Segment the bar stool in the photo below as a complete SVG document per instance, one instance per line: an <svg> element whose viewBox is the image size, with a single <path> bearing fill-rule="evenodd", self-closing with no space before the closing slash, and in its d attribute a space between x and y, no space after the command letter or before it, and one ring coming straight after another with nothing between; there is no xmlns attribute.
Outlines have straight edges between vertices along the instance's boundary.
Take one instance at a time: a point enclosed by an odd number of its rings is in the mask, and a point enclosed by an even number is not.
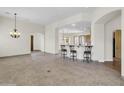
<svg viewBox="0 0 124 93"><path fill-rule="evenodd" d="M77 60L77 52L74 48L74 45L69 45L70 49L70 58L74 59L73 60L74 62L75 57Z"/></svg>
<svg viewBox="0 0 124 93"><path fill-rule="evenodd" d="M85 50L83 55L84 59L83 61L85 62L89 62L88 63L92 61L91 58L91 54L92 46L85 46Z"/></svg>
<svg viewBox="0 0 124 93"><path fill-rule="evenodd" d="M65 45L61 45L61 54L63 57L64 59L67 54L67 49L65 49Z"/></svg>

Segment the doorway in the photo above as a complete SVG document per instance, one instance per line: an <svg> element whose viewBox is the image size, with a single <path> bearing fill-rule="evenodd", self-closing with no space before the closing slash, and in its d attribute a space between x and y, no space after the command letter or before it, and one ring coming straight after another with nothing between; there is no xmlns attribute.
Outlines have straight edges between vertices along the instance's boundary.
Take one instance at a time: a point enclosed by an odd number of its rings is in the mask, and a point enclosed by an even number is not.
<svg viewBox="0 0 124 93"><path fill-rule="evenodd" d="M121 72L121 30L116 30L113 34L113 64L114 68L120 72Z"/></svg>
<svg viewBox="0 0 124 93"><path fill-rule="evenodd" d="M30 48L31 46L31 51L35 50L34 49L34 37L35 36L31 35L31 43Z"/></svg>

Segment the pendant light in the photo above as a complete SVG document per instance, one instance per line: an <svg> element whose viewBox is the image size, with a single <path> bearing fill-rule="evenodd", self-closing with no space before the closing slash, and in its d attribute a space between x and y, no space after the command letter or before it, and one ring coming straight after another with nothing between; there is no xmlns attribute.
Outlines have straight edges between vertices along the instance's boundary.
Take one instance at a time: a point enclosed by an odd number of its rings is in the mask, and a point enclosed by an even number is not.
<svg viewBox="0 0 124 93"><path fill-rule="evenodd" d="M10 36L13 38L19 38L20 37L20 33L18 31L17 33L16 24L16 15L18 14L14 13L15 17L15 27L13 32L10 32Z"/></svg>

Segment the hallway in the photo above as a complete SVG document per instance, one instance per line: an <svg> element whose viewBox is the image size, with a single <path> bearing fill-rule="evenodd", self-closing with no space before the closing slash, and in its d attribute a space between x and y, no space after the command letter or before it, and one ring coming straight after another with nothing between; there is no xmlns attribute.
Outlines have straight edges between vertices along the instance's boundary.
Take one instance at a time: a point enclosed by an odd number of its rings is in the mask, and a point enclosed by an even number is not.
<svg viewBox="0 0 124 93"><path fill-rule="evenodd" d="M61 56L49 54L45 54L45 57L44 54L41 52L33 52L31 55L17 56L16 57L0 58L0 85L42 85L124 85L124 81L120 78L120 73L106 66L102 63L92 62L94 63L84 63L79 61L75 62L71 61L67 58L65 60L61 58Z"/></svg>

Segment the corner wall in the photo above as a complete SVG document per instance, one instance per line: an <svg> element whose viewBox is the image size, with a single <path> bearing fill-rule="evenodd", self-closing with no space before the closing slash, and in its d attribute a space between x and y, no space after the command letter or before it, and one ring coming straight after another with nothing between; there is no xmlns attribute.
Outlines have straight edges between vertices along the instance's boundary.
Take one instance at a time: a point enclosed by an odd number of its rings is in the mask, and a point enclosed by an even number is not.
<svg viewBox="0 0 124 93"><path fill-rule="evenodd" d="M45 52L55 54L56 52L56 38L57 40L56 33L56 25L50 25L46 27L45 30Z"/></svg>
<svg viewBox="0 0 124 93"><path fill-rule="evenodd" d="M93 47L92 54L92 59L96 61L103 62L104 62L104 24L94 24L93 26L92 24L91 30L92 28L91 35L91 39Z"/></svg>

